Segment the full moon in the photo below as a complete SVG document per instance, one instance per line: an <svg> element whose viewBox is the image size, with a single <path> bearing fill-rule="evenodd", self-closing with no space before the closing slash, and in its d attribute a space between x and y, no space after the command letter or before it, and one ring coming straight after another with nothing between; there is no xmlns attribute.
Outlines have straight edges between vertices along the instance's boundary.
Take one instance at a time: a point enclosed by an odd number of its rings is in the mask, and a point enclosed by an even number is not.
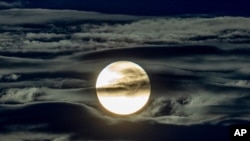
<svg viewBox="0 0 250 141"><path fill-rule="evenodd" d="M97 79L96 86L98 100L105 109L115 114L122 115L127 115L132 114L137 112L144 107L147 103L149 99L150 95L150 82L149 78L147 74L143 69L143 68L136 64L132 62L128 61L117 61L105 67L100 73Z"/></svg>

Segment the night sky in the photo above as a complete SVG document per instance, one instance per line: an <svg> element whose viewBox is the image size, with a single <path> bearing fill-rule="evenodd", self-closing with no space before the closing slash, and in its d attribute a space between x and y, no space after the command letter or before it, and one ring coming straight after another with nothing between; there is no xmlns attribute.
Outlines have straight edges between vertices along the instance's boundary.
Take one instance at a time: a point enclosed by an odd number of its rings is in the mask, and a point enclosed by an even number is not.
<svg viewBox="0 0 250 141"><path fill-rule="evenodd" d="M29 0L0 0L0 141L83 141L92 140L96 141L111 140L160 141L166 140L173 141L229 141L230 134L229 129L232 125L250 125L250 119L250 17L249 2L245 0L230 1L220 0L215 1L187 0L153 0L149 1L117 0L102 1L92 0L63 0L59 1L45 0L41 1ZM151 85L151 96L146 106L138 112L127 116L114 115L103 108L97 98L95 85L98 75L104 67L116 61L131 61L141 66L148 74Z"/></svg>
<svg viewBox="0 0 250 141"><path fill-rule="evenodd" d="M12 6L6 4L4 7L4 4L0 5L1 9L17 7L26 8L34 8L57 9L67 9L87 11L94 11L104 13L108 13L117 14L115 13L124 14L136 15L153 16L169 16L176 15L197 14L205 14L222 15L245 16L249 16L249 1L243 0L232 1L220 0L203 1L197 0L136 0L138 1L130 0L111 0L107 1L91 0L81 0L83 1L75 0L63 0L57 1L45 0L41 1L33 0L22 0L18 1L12 0L2 1L10 4L16 4Z"/></svg>
<svg viewBox="0 0 250 141"><path fill-rule="evenodd" d="M87 0L83 1L71 0L64 0L56 2L52 2L49 0L39 2L35 1L29 1L26 7L35 8L42 8L65 9L75 9L80 10L95 11L107 13L117 13L137 15L164 16L164 15L181 14L211 14L232 15L230 14L237 15L241 15L241 14L249 16L249 12L248 8L249 2L244 0L236 1L227 1L223 0L221 1L211 1L189 0L167 0L169 1L163 0L148 0L143 1L141 0L137 1L131 0L115 0L103 1L101 2L97 0Z"/></svg>

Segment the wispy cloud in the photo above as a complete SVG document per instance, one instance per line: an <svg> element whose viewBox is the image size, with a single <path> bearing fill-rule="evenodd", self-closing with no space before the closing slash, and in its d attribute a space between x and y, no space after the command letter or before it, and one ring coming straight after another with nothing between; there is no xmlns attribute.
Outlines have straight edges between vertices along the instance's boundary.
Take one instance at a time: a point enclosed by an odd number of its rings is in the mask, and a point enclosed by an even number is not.
<svg viewBox="0 0 250 141"><path fill-rule="evenodd" d="M84 89L85 88L79 89L59 89L43 87L42 88L29 86L28 88L13 88L7 89L4 91L0 93L0 103L3 104L23 104L37 102L54 101L69 102L74 103L74 102L78 103L78 102L86 104L96 105L97 101L94 100L95 96L90 88ZM26 84L27 86L30 84Z"/></svg>
<svg viewBox="0 0 250 141"><path fill-rule="evenodd" d="M25 132L17 131L19 132L15 132L4 134L0 134L1 141L2 140L10 140L14 141L27 140L31 141L40 140L59 141L69 141L70 139L70 135L68 134L49 134L41 132L40 133L34 132L36 133L30 132Z"/></svg>
<svg viewBox="0 0 250 141"><path fill-rule="evenodd" d="M4 79L8 81L14 81L18 80L18 77L19 79L21 75L15 74L9 74L11 75L7 75L2 78L3 79ZM0 78L0 80L1 80L1 79Z"/></svg>
<svg viewBox="0 0 250 141"><path fill-rule="evenodd" d="M129 43L142 44L167 44L190 43L213 42L243 42L248 40L250 29L248 25L250 22L249 18L235 17L217 17L213 18L167 18L151 19L141 20L127 24L110 25L98 26L89 27L89 32L81 33L76 33L74 37L85 38L89 38L93 40L125 42ZM233 24L237 21L240 24Z"/></svg>
<svg viewBox="0 0 250 141"><path fill-rule="evenodd" d="M187 17L183 18L173 17L166 18L166 17L155 18L151 17L140 17L121 15L113 15L90 12L66 10L27 9L13 9L9 10L4 10L0 11L0 24L4 26L0 29L4 31L0 35L0 48L10 51L16 51L20 50L25 51L37 51L44 52L72 50L95 50L111 48L115 48L150 45L171 45L194 44L206 44L219 45L224 44L228 45L226 49L235 47L231 44L243 45L249 43L250 31L249 25L250 23L250 19L246 17L211 17L207 18L201 17ZM20 32L12 32L14 27L20 30ZM59 21L61 24L57 24Z"/></svg>
<svg viewBox="0 0 250 141"><path fill-rule="evenodd" d="M66 36L63 34L48 33L27 33L26 36L26 38L30 40L34 39L38 39L47 40L55 38L62 38Z"/></svg>
<svg viewBox="0 0 250 141"><path fill-rule="evenodd" d="M93 21L91 22L98 21L118 21L122 22L127 21L131 21L135 20L140 19L140 17L123 15L107 14L103 14L95 12L76 11L74 10L59 10L39 9L10 9L8 10L1 10L0 13L0 24L16 25L25 24L52 24L56 22L60 22L63 24L85 21Z"/></svg>
<svg viewBox="0 0 250 141"><path fill-rule="evenodd" d="M8 2L4 1L0 1L0 8L16 8L23 7L24 3L21 1Z"/></svg>
<svg viewBox="0 0 250 141"><path fill-rule="evenodd" d="M37 91L40 89L32 88L29 88L25 89L10 89L6 91L7 92L1 94L0 103L25 103L33 101L37 98L37 96L41 95L42 93L41 91Z"/></svg>
<svg viewBox="0 0 250 141"><path fill-rule="evenodd" d="M247 94L230 93L225 94L221 93L216 95L213 93L206 91L201 91L194 94L184 95L183 96L179 95L175 97L171 96L167 97L166 95L164 96L153 99L151 104L149 104L145 111L135 117L135 119L145 119L152 120L159 123L170 124L183 125L206 124L214 124L222 122L229 119L234 119L234 117L230 116L237 112L240 113L240 110L236 108L234 110L233 108L228 111L226 110L230 107L235 107L234 101L240 100L244 100ZM240 119L245 120L249 118L249 114L244 115L246 116L235 117L235 119ZM242 106L248 109L247 105ZM241 112L245 112L243 109ZM218 109L214 108L217 107Z"/></svg>

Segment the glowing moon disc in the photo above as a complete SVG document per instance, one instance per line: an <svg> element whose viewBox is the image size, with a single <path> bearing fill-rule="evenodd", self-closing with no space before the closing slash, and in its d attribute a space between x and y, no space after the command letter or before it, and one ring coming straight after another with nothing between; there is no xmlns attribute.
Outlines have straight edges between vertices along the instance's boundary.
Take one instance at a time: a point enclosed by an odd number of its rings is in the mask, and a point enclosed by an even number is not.
<svg viewBox="0 0 250 141"><path fill-rule="evenodd" d="M97 79L96 85L97 93L98 98L102 106L109 111L113 113L122 115L126 115L134 113L138 111L145 106L149 99L150 95L150 81L148 76L144 70L138 65L132 62L126 61L119 61L111 64L107 66L102 70Z"/></svg>

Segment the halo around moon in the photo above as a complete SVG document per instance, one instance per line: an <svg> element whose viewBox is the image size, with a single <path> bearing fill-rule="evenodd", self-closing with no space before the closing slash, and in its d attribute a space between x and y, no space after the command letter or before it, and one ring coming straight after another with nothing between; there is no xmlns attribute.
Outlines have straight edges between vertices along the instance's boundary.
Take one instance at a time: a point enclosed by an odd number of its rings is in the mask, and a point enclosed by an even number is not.
<svg viewBox="0 0 250 141"><path fill-rule="evenodd" d="M150 95L150 81L148 76L146 72L138 65L132 62L126 61L117 61L105 67L100 73L97 79L96 86L98 100L105 109L115 114L123 115L127 115L132 114L138 111L144 107L147 103L149 99Z"/></svg>

